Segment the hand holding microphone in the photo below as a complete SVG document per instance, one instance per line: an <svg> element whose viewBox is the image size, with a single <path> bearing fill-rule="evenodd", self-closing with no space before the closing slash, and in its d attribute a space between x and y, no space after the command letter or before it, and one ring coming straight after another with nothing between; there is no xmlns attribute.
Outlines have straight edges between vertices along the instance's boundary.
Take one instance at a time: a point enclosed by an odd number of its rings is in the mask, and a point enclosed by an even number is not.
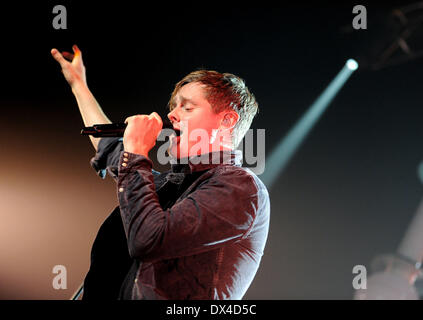
<svg viewBox="0 0 423 320"><path fill-rule="evenodd" d="M156 143L157 138L161 130L163 125L161 117L155 112L153 112L149 115L137 115L126 118L125 123L127 123L123 138L124 150L133 153L143 155L148 157L148 152L153 148Z"/></svg>

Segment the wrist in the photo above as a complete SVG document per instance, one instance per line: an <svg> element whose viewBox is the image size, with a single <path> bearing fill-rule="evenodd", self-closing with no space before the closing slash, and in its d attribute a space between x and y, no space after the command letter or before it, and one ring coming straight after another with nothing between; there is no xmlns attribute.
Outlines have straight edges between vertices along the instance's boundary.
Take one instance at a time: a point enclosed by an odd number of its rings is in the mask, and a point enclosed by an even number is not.
<svg viewBox="0 0 423 320"><path fill-rule="evenodd" d="M124 151L127 152L134 154L145 156L147 159L148 157L149 150L148 150L141 148L124 148Z"/></svg>
<svg viewBox="0 0 423 320"><path fill-rule="evenodd" d="M73 82L71 86L71 89L74 95L77 95L84 91L88 89L87 83L82 80L77 80Z"/></svg>

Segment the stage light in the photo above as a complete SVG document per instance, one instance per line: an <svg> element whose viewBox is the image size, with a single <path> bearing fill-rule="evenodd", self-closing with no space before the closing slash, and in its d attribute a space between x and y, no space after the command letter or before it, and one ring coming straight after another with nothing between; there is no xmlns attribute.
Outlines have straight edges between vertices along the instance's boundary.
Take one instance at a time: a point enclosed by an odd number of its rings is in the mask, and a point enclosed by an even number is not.
<svg viewBox="0 0 423 320"><path fill-rule="evenodd" d="M420 163L418 167L417 173L421 183L423 184L423 161L421 162Z"/></svg>
<svg viewBox="0 0 423 320"><path fill-rule="evenodd" d="M349 59L346 63L347 67L351 70L353 71L357 70L358 66L358 63L353 59Z"/></svg>

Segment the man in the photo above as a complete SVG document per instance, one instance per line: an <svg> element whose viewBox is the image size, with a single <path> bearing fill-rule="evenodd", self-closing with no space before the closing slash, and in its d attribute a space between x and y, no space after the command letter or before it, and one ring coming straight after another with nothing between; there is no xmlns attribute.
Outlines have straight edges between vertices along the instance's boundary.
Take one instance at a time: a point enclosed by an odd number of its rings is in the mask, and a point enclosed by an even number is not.
<svg viewBox="0 0 423 320"><path fill-rule="evenodd" d="M268 234L270 210L269 195L263 183L249 170L241 167L241 151L235 150L248 129L257 111L257 102L241 79L231 74L200 70L189 74L176 85L169 103L170 110L168 117L174 128L181 131L180 137L171 136L169 153L177 162L171 164L171 170L163 173L152 170L152 163L148 156L162 128L162 121L158 114L128 116L123 140L118 138L90 138L97 153L90 163L103 179L107 171L116 180L119 205L102 225L93 244L90 269L84 283L84 299L241 299L250 285L259 266ZM87 86L81 51L74 45L74 54L52 50L52 55L61 65L63 74L70 85L75 96L85 125L110 123Z"/></svg>

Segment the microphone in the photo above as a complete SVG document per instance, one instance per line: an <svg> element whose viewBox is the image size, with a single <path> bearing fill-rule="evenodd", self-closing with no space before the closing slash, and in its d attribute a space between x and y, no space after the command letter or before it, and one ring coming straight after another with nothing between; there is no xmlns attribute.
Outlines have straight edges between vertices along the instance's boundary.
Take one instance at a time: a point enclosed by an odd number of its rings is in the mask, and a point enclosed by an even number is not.
<svg viewBox="0 0 423 320"><path fill-rule="evenodd" d="M81 131L81 135L90 135L94 137L123 137L127 124L125 123L114 123L110 124L96 124L92 126L88 127L84 127ZM180 131L173 128L172 124L169 120L165 119L163 122L163 129L173 129L178 137L180 135Z"/></svg>

